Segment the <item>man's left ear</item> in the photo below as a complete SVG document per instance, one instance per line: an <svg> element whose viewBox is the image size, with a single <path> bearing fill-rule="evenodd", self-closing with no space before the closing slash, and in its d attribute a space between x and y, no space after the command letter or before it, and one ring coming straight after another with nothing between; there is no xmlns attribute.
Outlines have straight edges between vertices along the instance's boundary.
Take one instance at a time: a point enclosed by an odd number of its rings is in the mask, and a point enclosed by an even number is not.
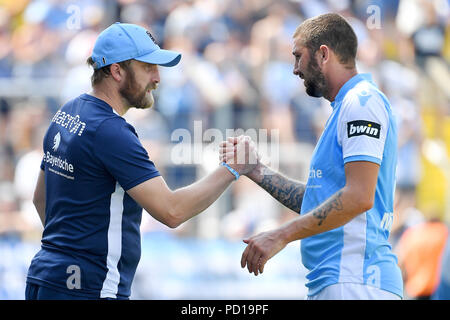
<svg viewBox="0 0 450 320"><path fill-rule="evenodd" d="M321 63L322 64L327 62L329 58L329 48L325 45L321 45L319 48L319 60Z"/></svg>

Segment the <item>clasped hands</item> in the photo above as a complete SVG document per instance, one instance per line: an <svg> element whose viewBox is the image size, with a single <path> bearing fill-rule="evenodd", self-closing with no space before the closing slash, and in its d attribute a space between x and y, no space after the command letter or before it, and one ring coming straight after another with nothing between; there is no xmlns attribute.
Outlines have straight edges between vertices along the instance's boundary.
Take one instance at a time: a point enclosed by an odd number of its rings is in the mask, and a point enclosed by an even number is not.
<svg viewBox="0 0 450 320"><path fill-rule="evenodd" d="M256 144L249 136L244 136L243 135L236 137L230 137L225 141L221 142L219 146L219 157L220 161L226 163L235 170L241 175L246 175L253 171L259 163L260 157L257 151Z"/></svg>

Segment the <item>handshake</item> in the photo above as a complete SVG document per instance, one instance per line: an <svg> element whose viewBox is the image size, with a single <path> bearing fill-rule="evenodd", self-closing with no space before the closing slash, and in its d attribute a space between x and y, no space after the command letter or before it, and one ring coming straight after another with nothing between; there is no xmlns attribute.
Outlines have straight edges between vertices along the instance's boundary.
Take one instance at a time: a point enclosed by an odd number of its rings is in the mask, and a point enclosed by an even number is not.
<svg viewBox="0 0 450 320"><path fill-rule="evenodd" d="M226 164L239 173L239 175L247 175L254 171L260 163L261 158L257 151L256 144L249 136L244 136L242 135L237 137L230 137L225 141L221 142L219 146L219 156L220 162L226 163Z"/></svg>

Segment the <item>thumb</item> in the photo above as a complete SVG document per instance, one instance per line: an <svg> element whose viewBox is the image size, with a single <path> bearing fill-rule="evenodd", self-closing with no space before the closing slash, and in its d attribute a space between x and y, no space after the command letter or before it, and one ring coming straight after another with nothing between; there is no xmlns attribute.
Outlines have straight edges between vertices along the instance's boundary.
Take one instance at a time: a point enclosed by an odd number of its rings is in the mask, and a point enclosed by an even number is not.
<svg viewBox="0 0 450 320"><path fill-rule="evenodd" d="M250 238L245 238L247 239L243 239L243 242L247 244L248 244L250 240L248 239Z"/></svg>

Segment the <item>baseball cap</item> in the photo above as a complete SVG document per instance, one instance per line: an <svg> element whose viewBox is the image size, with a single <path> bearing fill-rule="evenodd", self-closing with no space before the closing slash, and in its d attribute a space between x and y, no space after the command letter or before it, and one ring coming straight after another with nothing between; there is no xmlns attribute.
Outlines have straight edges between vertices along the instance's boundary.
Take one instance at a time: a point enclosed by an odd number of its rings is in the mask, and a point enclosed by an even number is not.
<svg viewBox="0 0 450 320"><path fill-rule="evenodd" d="M93 68L98 69L111 64L131 59L153 64L170 67L177 65L181 58L181 54L174 51L161 49L157 44L150 32L144 28L138 25L116 22L101 32L96 41L93 49L92 58L95 63Z"/></svg>

